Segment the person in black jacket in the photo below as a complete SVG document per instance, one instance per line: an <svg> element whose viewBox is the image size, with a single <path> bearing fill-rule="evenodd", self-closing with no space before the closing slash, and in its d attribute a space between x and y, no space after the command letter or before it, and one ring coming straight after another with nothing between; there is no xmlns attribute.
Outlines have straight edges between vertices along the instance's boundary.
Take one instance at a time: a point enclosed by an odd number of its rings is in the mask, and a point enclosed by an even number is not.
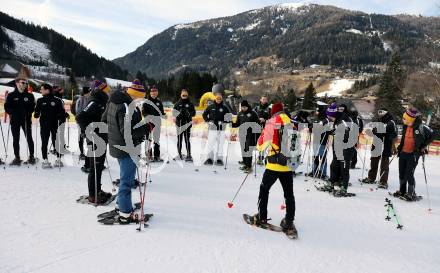
<svg viewBox="0 0 440 273"><path fill-rule="evenodd" d="M29 155L29 159L24 163L33 164L37 163L34 157L34 144L32 136L32 114L35 108L35 99L32 93L27 92L28 81L24 77L20 77L15 80L16 87L14 91L8 94L4 106L5 111L10 117L10 123L13 140L13 144L15 159L9 164L20 166L22 161L20 158L20 128L22 129L27 140Z"/></svg>
<svg viewBox="0 0 440 273"><path fill-rule="evenodd" d="M208 123L208 137L207 150L208 152L206 161L203 163L206 165L210 165L214 164L221 166L224 164L222 159L223 155L223 149L225 138L225 131L227 124L231 122L232 116L229 109L223 102L223 94L224 90L222 84L217 84L213 86L212 91L215 96L215 101L210 105L206 108L202 115L205 122Z"/></svg>
<svg viewBox="0 0 440 273"><path fill-rule="evenodd" d="M338 143L342 142L346 144L349 140L349 135L352 128L351 126L353 123L352 119L344 112L338 111L335 103L334 103L328 107L327 112L327 116L330 121L334 122L334 129L332 132L334 141L333 142L333 159L330 166L330 171L329 186L334 189L333 192L335 197L350 196L347 192L350 176L350 168L355 148L353 147L343 149L342 153L343 157L338 159L336 149L339 149L343 147L336 147L337 137L341 137L337 133L337 129L341 126L344 130L343 139L339 139Z"/></svg>
<svg viewBox="0 0 440 273"><path fill-rule="evenodd" d="M325 108L318 108L316 113L317 117L321 120L316 123L321 127L323 127L323 132L319 135L314 135L314 141L313 145L314 151L314 157L312 171L312 176L325 180L328 180L327 173L327 156L329 148L329 137L331 134L331 132L326 130L329 125L330 121L328 117L324 113L324 116L321 112L325 112Z"/></svg>
<svg viewBox="0 0 440 273"><path fill-rule="evenodd" d="M43 157L42 168L51 168L52 166L48 159L48 147L49 138L51 138L52 147L56 147L56 141L57 131L60 124L64 122L65 115L65 111L62 100L54 96L52 86L48 84L43 84L40 89L40 93L44 96L37 100L36 108L35 109L34 118L39 118L40 126L41 145L42 157ZM56 166L60 166L60 155L57 151L57 158Z"/></svg>
<svg viewBox="0 0 440 273"><path fill-rule="evenodd" d="M403 124L404 122L401 141L397 149L399 160L399 175L400 187L399 191L395 192L394 196L399 197L407 201L416 201L420 198L416 195L415 188L416 185L414 175L415 169L418 164L419 157L427 154L427 147L434 139L434 133L428 126L424 125L416 108L409 108L403 115Z"/></svg>
<svg viewBox="0 0 440 273"><path fill-rule="evenodd" d="M186 162L192 162L190 137L191 137L192 118L196 115L195 105L189 100L188 93L187 89L181 89L181 98L174 106L173 116L174 116L177 129L177 146L178 156L180 160L184 159L182 155L182 146L183 138L185 141L187 155L185 159Z"/></svg>
<svg viewBox="0 0 440 273"><path fill-rule="evenodd" d="M142 115L148 119L152 119L154 126L153 135L154 147L149 151L149 155L153 162L163 162L163 159L160 158L160 145L161 123L161 119L163 119L167 116L165 116L164 108L162 102L158 97L158 89L154 86L150 89L150 94L147 98L146 102L143 103L142 110Z"/></svg>
<svg viewBox="0 0 440 273"><path fill-rule="evenodd" d="M257 113L261 127L264 128L266 121L270 119L270 114L271 110L269 106L268 97L264 94L260 99L260 103L255 107L254 111ZM264 165L264 153L260 151L259 156L257 162L258 165Z"/></svg>
<svg viewBox="0 0 440 273"><path fill-rule="evenodd" d="M379 162L380 164L380 171L378 188L388 189L388 181L390 158L393 153L394 143L397 137L397 127L392 115L386 108L378 109L378 122L382 122L385 127L385 133L378 133L377 128L373 128L372 133L380 139L383 145L383 149L381 155L375 157L371 156L370 161L370 170L367 177L361 181L364 183L371 184L376 183L377 172L378 174ZM372 151L376 148L372 145Z"/></svg>
<svg viewBox="0 0 440 273"><path fill-rule="evenodd" d="M120 167L120 182L118 194L119 217L118 220L120 224L129 224L139 219L139 212L134 211L132 203L131 191L135 184L135 176L141 153L141 144L148 135L152 128L152 124L142 124L142 126L137 126L142 120L141 112L135 105L132 98L141 98L136 96L137 92L127 92L115 91L110 97L106 110L102 117L102 121L108 124L109 152L111 156L117 159ZM129 132L125 131L130 128ZM123 149L119 147L128 148Z"/></svg>
<svg viewBox="0 0 440 273"><path fill-rule="evenodd" d="M88 175L88 184L89 202L99 204L104 204L111 198L112 194L102 191L101 186L102 170L103 172L106 155L106 152L100 155L93 152L97 150L97 140L93 137L91 138L87 138L88 151L87 155L91 169ZM82 132L85 134L87 128L90 124L100 122L104 113L108 99L108 95L101 89L95 89L91 94L90 100L84 110L77 114L76 119L77 123L80 127ZM92 132L105 141L105 148L107 147L108 139L107 133L101 133L97 128Z"/></svg>
<svg viewBox="0 0 440 273"><path fill-rule="evenodd" d="M252 155L255 149L256 143L260 133L253 133L253 129L246 126L246 128L240 128L239 137L242 155L243 162L243 166L240 167L240 170L242 170L246 173L252 172ZM235 128L242 126L246 123L248 123L248 126L253 125L258 125L259 119L257 113L253 111L246 99L241 102L241 111L238 113L236 122L231 125ZM246 129L243 133L240 131ZM246 152L249 155L245 155Z"/></svg>
<svg viewBox="0 0 440 273"><path fill-rule="evenodd" d="M364 125L363 121L359 114L357 110L353 109L353 110L350 114L350 116L354 123L358 126L359 130L359 135L361 135L363 133ZM358 137L358 141L355 146L353 158L351 162L351 166L350 167L351 169L355 169L356 167L358 156L357 150L359 143L359 139Z"/></svg>

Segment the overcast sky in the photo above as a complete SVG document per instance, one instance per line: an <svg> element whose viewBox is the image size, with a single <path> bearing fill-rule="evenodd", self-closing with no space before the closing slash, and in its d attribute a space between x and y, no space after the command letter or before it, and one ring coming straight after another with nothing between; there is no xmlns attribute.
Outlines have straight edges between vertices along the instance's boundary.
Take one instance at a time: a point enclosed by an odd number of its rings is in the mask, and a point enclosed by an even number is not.
<svg viewBox="0 0 440 273"><path fill-rule="evenodd" d="M233 15L240 12L280 3L297 1L246 0L98 0L0 0L0 10L12 16L46 26L78 41L99 55L112 59L122 56L134 50L145 42L152 36L175 24L184 23L223 16ZM323 4L327 4L354 10L359 10L370 13L397 14L403 13L430 16L440 16L440 0L317 0L308 2Z"/></svg>

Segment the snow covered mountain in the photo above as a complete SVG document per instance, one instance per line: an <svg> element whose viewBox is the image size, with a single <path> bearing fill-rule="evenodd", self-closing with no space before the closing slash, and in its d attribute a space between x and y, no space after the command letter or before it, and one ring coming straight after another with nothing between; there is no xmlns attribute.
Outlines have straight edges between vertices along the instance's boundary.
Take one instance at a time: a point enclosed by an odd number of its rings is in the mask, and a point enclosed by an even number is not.
<svg viewBox="0 0 440 273"><path fill-rule="evenodd" d="M164 76L169 73L189 68L203 71L216 72L221 75L229 73L232 69L246 65L250 60L264 56L277 56L279 65L284 67L303 66L314 64L341 66L363 64L383 64L392 50L396 48L400 49L403 61L414 63L419 60L419 54L427 44L427 37L439 41L440 31L434 26L440 24L440 19L435 17L393 16L366 13L341 9L336 7L311 4L300 4L295 3L276 5L250 11L228 17L213 19L186 24L179 24L171 27L153 37L135 51L115 60L116 63L134 73L139 70L151 76Z"/></svg>

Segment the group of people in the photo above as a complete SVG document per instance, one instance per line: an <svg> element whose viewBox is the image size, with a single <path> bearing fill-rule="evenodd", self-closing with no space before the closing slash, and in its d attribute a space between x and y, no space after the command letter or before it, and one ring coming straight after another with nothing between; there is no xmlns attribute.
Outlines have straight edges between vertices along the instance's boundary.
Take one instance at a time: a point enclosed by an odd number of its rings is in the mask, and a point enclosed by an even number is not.
<svg viewBox="0 0 440 273"><path fill-rule="evenodd" d="M226 126L238 128L242 158L240 169L247 173L251 173L253 164L265 165L258 200L258 212L252 217L255 224L264 225L267 221L267 206L270 188L279 179L284 192L286 214L280 226L285 230L294 231L295 199L293 192L293 179L296 169L304 158L299 136L303 128L308 132L307 145L312 145L313 158L309 175L327 181L321 189L331 191L336 197L349 196L350 169L354 168L358 157L357 150L359 138L349 147L345 147L339 155L335 145L349 143L354 129L359 133L364 130L362 120L357 113L353 114L348 111L347 105L334 103L325 108L318 108L313 119L306 111L300 111L293 117L281 102L269 104L268 96L262 96L258 105L253 109L246 100L242 101L239 113L234 120L230 108L223 101L224 89L221 84L215 84L212 89L215 99L201 115L208 126L208 137L205 165L223 165L223 150ZM110 155L118 160L120 168L120 183L117 197L120 224L127 224L140 219L132 206L131 191L134 187L137 165L142 153L140 144L145 143L147 162L162 162L160 150L161 122L166 117L163 105L158 96L158 88L152 87L148 93L137 78L129 88L111 91L106 83L96 80L92 88L84 87L81 96L74 105L76 120L80 130L79 138L80 160L86 160L82 170L88 173L89 202L104 205L113 195L101 189L101 178L105 165L108 147ZM381 141L373 143L372 152L378 145L380 153L371 157L371 169L361 183L374 183L378 177L380 188L388 188L388 180L390 159L395 153L399 158L399 171L400 189L394 195L409 201L416 200L414 172L420 157L424 155L434 136L433 131L422 123L419 111L410 107L403 115L403 131L399 146L395 145L398 136L396 124L389 110L382 108L377 113L378 121L385 125L383 131L375 128L370 132ZM26 164L35 164L34 147L32 136L32 115L39 120L41 128L43 167L49 167L47 146L50 138L53 147L61 146L56 139L58 129L68 118L63 101L49 84L42 84L40 90L42 97L35 101L34 96L26 91L27 78L16 78L16 90L7 96L4 109L9 116L15 156L10 165L20 165L20 129L24 131L27 140L29 155ZM190 101L188 90L183 89L172 113L177 132L177 159L192 163L191 144L192 119L196 114L195 105ZM330 166L330 175L327 176L327 155L331 149L333 156ZM57 150L56 166L62 166L60 150ZM89 126L101 122L107 124L107 131L99 126ZM132 101L144 98L141 108ZM89 148L86 155L84 148L85 139ZM318 131L314 130L317 125L326 129ZM185 141L186 155L181 152ZM99 145L103 143L105 148L100 152ZM293 129L294 135L286 132Z"/></svg>

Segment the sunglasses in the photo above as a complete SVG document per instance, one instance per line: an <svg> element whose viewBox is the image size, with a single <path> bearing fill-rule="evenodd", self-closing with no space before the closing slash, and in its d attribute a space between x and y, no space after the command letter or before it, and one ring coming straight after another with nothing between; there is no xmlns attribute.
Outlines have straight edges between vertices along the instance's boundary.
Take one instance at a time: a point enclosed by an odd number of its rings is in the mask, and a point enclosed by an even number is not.
<svg viewBox="0 0 440 273"><path fill-rule="evenodd" d="M27 85L29 83L25 81L20 81L19 83L23 85Z"/></svg>

